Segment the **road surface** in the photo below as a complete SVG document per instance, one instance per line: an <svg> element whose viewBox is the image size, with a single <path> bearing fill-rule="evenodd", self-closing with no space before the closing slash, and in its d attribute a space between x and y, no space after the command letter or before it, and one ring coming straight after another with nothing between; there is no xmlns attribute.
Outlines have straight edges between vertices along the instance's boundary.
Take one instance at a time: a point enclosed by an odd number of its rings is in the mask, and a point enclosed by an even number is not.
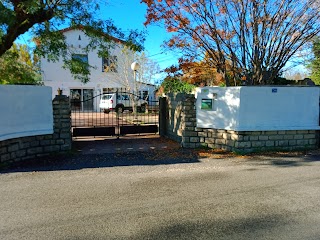
<svg viewBox="0 0 320 240"><path fill-rule="evenodd" d="M167 150L141 153L121 154L120 153L75 155L55 161L51 161L0 173L0 239L62 239L228 239L307 239L320 239L320 156L309 156L277 157L273 156L224 158L206 157L202 158L191 152L180 150L171 151Z"/></svg>

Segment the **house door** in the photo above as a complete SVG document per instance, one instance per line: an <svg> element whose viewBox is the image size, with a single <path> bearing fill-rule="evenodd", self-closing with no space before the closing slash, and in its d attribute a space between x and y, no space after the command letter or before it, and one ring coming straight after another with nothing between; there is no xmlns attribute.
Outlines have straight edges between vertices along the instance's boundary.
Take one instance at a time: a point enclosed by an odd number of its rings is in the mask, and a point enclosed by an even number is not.
<svg viewBox="0 0 320 240"><path fill-rule="evenodd" d="M70 89L70 96L71 110L74 111L81 111L82 109L82 93L81 89Z"/></svg>
<svg viewBox="0 0 320 240"><path fill-rule="evenodd" d="M93 89L70 89L70 95L71 109L74 111L92 111L94 110L93 105L93 93L94 93Z"/></svg>
<svg viewBox="0 0 320 240"><path fill-rule="evenodd" d="M83 111L93 111L93 89L83 89Z"/></svg>

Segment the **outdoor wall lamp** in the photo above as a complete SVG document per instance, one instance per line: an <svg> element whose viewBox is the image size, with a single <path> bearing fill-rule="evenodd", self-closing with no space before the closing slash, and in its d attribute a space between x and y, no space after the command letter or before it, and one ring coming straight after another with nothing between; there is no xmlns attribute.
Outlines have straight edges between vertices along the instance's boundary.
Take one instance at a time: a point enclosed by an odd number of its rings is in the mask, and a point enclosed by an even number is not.
<svg viewBox="0 0 320 240"><path fill-rule="evenodd" d="M140 68L140 64L138 62L134 62L131 64L131 68L134 72L134 91L138 90L136 88L136 73Z"/></svg>
<svg viewBox="0 0 320 240"><path fill-rule="evenodd" d="M131 69L135 72L139 70L140 68L140 64L137 62L133 62L131 65Z"/></svg>

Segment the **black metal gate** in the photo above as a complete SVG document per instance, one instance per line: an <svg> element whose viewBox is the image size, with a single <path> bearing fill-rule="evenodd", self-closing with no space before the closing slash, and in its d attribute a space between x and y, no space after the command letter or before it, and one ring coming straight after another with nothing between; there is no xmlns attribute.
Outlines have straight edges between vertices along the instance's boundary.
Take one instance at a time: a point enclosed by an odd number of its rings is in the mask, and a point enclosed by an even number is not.
<svg viewBox="0 0 320 240"><path fill-rule="evenodd" d="M71 109L72 131L73 137L106 136L115 136L119 137L123 135L131 134L154 133L158 133L159 125L159 102L152 96L144 94L136 94L119 88L117 91L107 92L93 96L83 96L83 99L71 99ZM80 106L86 106L85 108Z"/></svg>

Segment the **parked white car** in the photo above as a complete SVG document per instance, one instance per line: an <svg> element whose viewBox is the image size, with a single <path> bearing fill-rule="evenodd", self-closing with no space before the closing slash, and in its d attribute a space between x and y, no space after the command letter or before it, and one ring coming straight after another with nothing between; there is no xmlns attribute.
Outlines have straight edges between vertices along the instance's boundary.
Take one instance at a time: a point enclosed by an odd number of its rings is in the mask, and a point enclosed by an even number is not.
<svg viewBox="0 0 320 240"><path fill-rule="evenodd" d="M128 94L118 94L114 93L112 94L103 94L100 100L100 102L99 106L100 110L106 112L104 113L108 113L111 111L116 111L117 113L121 113L125 110L133 111L132 103L133 99L132 101L133 96ZM145 112L148 104L148 102L142 99L139 99L134 101L137 105L137 111L141 112Z"/></svg>

